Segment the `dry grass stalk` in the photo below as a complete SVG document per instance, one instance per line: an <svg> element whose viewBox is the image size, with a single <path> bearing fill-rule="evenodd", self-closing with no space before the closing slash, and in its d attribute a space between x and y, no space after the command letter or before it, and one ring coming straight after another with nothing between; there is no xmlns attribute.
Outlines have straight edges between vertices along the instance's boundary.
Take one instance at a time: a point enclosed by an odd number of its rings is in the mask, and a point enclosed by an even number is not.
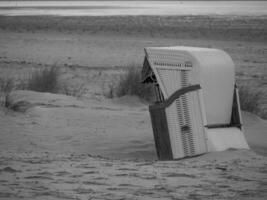
<svg viewBox="0 0 267 200"><path fill-rule="evenodd" d="M126 95L137 96L142 99L149 101L154 98L154 94L153 89L151 85L145 85L141 83L141 68L135 67L130 67L125 74L121 75L120 79L119 80L116 84L109 85L109 91L108 91L106 96L110 98L117 97L125 96Z"/></svg>

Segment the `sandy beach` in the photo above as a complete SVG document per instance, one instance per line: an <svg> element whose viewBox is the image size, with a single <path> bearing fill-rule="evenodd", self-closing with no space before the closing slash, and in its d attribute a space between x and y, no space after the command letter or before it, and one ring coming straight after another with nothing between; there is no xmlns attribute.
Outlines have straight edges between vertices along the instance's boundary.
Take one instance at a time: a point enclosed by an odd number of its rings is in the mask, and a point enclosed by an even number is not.
<svg viewBox="0 0 267 200"><path fill-rule="evenodd" d="M74 86L83 85L84 91L78 98L59 94L27 92L15 92L10 95L14 105L21 100L30 104L21 113L0 106L0 199L7 199L213 199L265 199L267 195L267 158L267 121L251 113L243 112L245 135L251 150L239 150L233 149L223 152L211 153L193 158L176 161L161 162L157 161L152 130L148 110L148 103L136 97L128 96L110 99L105 96L109 84L114 84L127 68L134 66L142 66L145 46L197 46L223 49L231 56L236 66L236 80L239 85L249 84L252 89L262 91L264 95L261 100L262 114L267 112L267 33L266 16L138 16L86 17L60 17L52 16L20 17L0 16L0 76L11 77L19 83L27 78L31 72L44 67L57 66L60 70L60 80Z"/></svg>

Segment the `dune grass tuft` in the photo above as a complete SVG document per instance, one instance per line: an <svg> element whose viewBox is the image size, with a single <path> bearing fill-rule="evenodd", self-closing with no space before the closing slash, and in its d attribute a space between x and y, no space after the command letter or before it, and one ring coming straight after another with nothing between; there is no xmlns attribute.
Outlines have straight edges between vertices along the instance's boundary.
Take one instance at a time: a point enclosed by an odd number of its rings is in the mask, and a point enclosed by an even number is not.
<svg viewBox="0 0 267 200"><path fill-rule="evenodd" d="M263 92L257 90L253 90L250 86L246 85L243 85L239 87L239 92L241 108L242 110L246 111L262 116L261 104L261 100L263 97Z"/></svg>
<svg viewBox="0 0 267 200"><path fill-rule="evenodd" d="M86 88L84 84L74 85L72 85L65 83L61 84L60 85L59 93L65 94L66 95L75 97L79 98L83 96L82 95L86 93Z"/></svg>
<svg viewBox="0 0 267 200"><path fill-rule="evenodd" d="M10 92L15 88L15 84L13 79L12 78L8 78L0 77L0 94L6 94Z"/></svg>
<svg viewBox="0 0 267 200"><path fill-rule="evenodd" d="M127 95L133 96L137 96L141 99L143 99L149 101L154 98L154 94L153 89L151 85L145 85L141 83L141 68L137 67L132 67L128 68L126 73L122 75L121 76L118 80L118 82L114 85L109 85L109 89L107 97L113 98L114 97L121 97Z"/></svg>
<svg viewBox="0 0 267 200"><path fill-rule="evenodd" d="M10 78L0 77L0 106L1 106L5 105L6 97L14 88L15 90L15 82L13 78L9 77Z"/></svg>
<svg viewBox="0 0 267 200"><path fill-rule="evenodd" d="M27 82L25 87L27 87L24 89L40 92L46 92L55 93L58 91L59 87L59 69L55 66L53 66L49 68L44 68L40 70L33 72Z"/></svg>

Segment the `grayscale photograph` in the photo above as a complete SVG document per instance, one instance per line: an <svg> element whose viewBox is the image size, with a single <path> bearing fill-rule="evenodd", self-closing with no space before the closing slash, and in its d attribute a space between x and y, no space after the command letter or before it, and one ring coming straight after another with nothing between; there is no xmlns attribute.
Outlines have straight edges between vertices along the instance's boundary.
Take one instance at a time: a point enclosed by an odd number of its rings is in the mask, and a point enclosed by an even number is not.
<svg viewBox="0 0 267 200"><path fill-rule="evenodd" d="M256 1L250 0L237 1L227 0L220 1L212 0L201 1L187 0L182 1L170 0L155 1L148 0L0 0L0 200L263 200L267 199L267 0Z"/></svg>

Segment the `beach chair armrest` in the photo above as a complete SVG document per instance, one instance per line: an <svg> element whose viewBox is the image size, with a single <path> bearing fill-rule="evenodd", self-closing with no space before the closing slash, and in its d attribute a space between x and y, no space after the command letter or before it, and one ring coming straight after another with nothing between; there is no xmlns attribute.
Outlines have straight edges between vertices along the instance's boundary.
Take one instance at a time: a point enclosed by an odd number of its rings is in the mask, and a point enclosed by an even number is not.
<svg viewBox="0 0 267 200"><path fill-rule="evenodd" d="M162 109L167 107L172 104L175 100L179 98L183 95L189 92L195 91L201 89L201 86L198 84L194 85L193 85L181 88L182 89L179 89L175 92L167 99L163 102L153 105L150 106L150 109Z"/></svg>

